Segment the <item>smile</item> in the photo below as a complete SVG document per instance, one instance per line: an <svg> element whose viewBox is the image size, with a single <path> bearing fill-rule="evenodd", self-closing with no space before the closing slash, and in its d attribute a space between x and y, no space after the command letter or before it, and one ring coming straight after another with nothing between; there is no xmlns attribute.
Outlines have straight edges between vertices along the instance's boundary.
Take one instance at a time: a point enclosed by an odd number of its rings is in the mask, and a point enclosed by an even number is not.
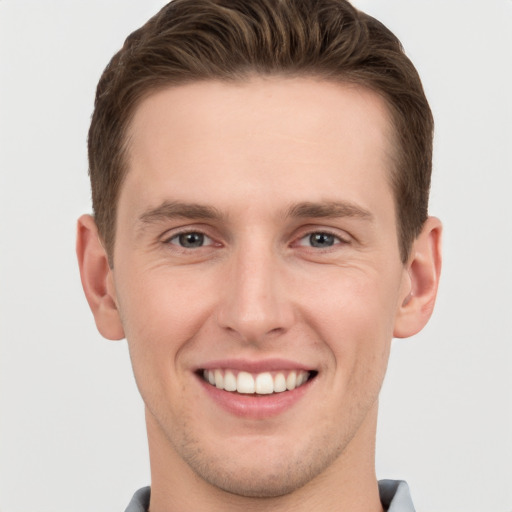
<svg viewBox="0 0 512 512"><path fill-rule="evenodd" d="M300 387L317 374L313 372L302 370L280 371L265 372L254 374L244 371L239 371L227 369L202 370L202 376L205 381L221 390L243 394L267 395L275 393L280 393L293 390Z"/></svg>

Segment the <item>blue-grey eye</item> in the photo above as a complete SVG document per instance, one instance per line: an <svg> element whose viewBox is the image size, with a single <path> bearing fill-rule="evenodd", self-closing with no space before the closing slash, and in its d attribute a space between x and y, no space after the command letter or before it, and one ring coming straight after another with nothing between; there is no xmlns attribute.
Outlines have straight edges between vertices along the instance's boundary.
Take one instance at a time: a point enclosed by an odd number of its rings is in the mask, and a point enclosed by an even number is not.
<svg viewBox="0 0 512 512"><path fill-rule="evenodd" d="M189 249L198 248L211 243L211 239L202 233L196 232L189 232L187 233L182 233L175 236L170 239L170 243Z"/></svg>
<svg viewBox="0 0 512 512"><path fill-rule="evenodd" d="M328 233L317 232L309 234L309 243L312 247L319 248L324 248L333 246L336 242L338 240L336 236Z"/></svg>
<svg viewBox="0 0 512 512"><path fill-rule="evenodd" d="M303 238L301 245L307 245L311 247L315 247L318 249L324 249L332 246L339 242L339 238L336 236L329 233L324 233L319 231L315 233L311 233Z"/></svg>

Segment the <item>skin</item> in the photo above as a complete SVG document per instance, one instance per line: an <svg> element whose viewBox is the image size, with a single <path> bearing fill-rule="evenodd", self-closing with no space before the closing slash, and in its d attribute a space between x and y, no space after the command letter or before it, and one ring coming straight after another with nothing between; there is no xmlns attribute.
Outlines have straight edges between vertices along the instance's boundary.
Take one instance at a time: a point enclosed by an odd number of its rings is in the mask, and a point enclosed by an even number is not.
<svg viewBox="0 0 512 512"><path fill-rule="evenodd" d="M424 327L433 309L440 269L440 222L431 217L413 246L408 264L400 262L394 199L388 180L394 141L386 105L377 95L362 88L300 78L255 78L239 84L205 82L164 89L146 98L137 109L129 131L128 173L120 191L113 264L111 269L91 216L79 219L77 248L83 285L100 332L109 339L127 338L137 384L145 403L152 473L151 511L321 510L381 511L373 463L378 397L386 369L392 336L410 336ZM278 414L256 418L231 414L211 399L196 371L209 362L228 359L262 363L276 357L318 372L299 400ZM199 233L204 242L196 247L182 247L183 233ZM320 247L312 245L311 233L326 234Z"/></svg>

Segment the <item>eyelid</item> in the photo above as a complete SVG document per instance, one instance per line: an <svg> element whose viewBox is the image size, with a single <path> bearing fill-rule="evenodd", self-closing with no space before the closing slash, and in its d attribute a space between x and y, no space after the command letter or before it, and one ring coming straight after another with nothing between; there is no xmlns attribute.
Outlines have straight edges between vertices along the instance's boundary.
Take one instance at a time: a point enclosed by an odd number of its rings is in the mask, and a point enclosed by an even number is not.
<svg viewBox="0 0 512 512"><path fill-rule="evenodd" d="M303 247L314 248L315 250L330 249L339 245L345 244L346 242L338 236L328 232L313 232L303 236L298 239L298 246ZM311 235L318 234L316 233L332 236L335 240L334 245L323 247L315 247L306 241L310 239Z"/></svg>
<svg viewBox="0 0 512 512"><path fill-rule="evenodd" d="M294 241L292 245L298 245L304 247L308 246L305 244L300 244L301 241L314 234L326 234L332 236L338 240L332 247L339 245L345 245L351 243L352 238L349 234L344 231L341 233L335 229L318 226L311 226L300 231L299 235L295 237ZM325 248L329 250L329 247ZM316 247L315 250L319 250Z"/></svg>
<svg viewBox="0 0 512 512"><path fill-rule="evenodd" d="M162 243L167 244L171 244L186 250L187 249L171 242L174 239L178 238L179 236L194 233L200 234L210 241L206 244L204 246L208 247L214 245L223 245L217 241L216 237L211 234L211 230L207 227L203 225L186 225L188 226L183 226L166 230L159 238Z"/></svg>
<svg viewBox="0 0 512 512"><path fill-rule="evenodd" d="M190 234L198 234L203 236L203 243L200 247L215 245L214 241L211 237L200 231L193 230L191 231L186 231L174 234L174 235L166 239L166 243L172 244L177 246L183 249L191 249L182 246L178 243L174 243L173 240L178 239L180 236Z"/></svg>

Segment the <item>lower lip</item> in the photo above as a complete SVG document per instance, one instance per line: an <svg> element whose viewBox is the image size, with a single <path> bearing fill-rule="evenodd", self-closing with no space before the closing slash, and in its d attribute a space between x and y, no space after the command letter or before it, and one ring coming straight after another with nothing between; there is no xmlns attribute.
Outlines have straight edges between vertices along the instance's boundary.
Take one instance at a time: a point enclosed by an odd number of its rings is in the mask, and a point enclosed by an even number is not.
<svg viewBox="0 0 512 512"><path fill-rule="evenodd" d="M262 419L276 416L293 407L307 392L316 378L309 380L304 384L293 390L265 395L249 394L241 394L234 392L230 392L219 389L208 383L198 376L198 378L203 388L211 399L218 405L226 411L236 416L245 418L256 419Z"/></svg>

